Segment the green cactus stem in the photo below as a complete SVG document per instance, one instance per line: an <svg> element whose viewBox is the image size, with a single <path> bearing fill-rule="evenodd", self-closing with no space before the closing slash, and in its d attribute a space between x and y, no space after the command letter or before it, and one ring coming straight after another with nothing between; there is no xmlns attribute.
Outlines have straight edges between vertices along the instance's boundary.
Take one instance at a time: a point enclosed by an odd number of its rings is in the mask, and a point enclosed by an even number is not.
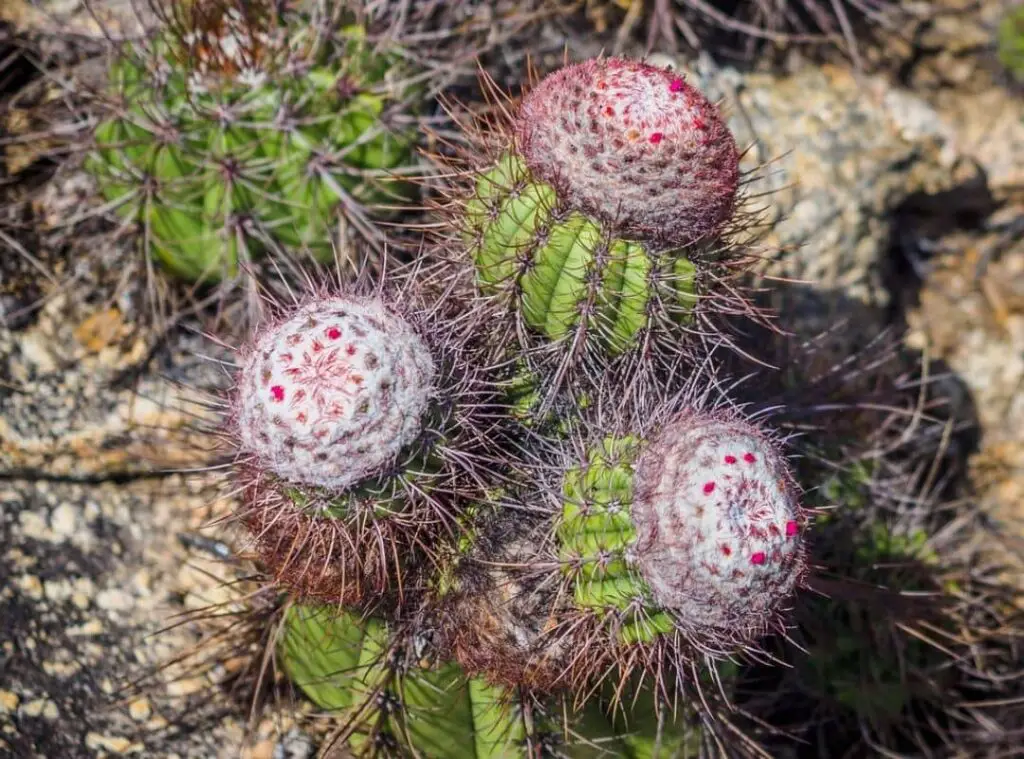
<svg viewBox="0 0 1024 759"><path fill-rule="evenodd" d="M384 124L385 111L410 93L396 91L384 78L395 61L371 51L359 27L341 29L330 51L316 50L300 21L258 23L222 9L215 30L184 28L165 33L146 49L127 52L116 59L109 74L115 106L95 130L95 148L85 163L103 194L121 216L139 223L145 247L173 275L192 282L212 282L236 276L239 264L267 250L281 249L330 260L334 233L342 217L371 238L377 235L364 208L409 199L412 187L394 174L411 165L413 134L391 132Z"/></svg>
<svg viewBox="0 0 1024 759"><path fill-rule="evenodd" d="M535 701L524 701L511 691L476 678L467 678L456 664L432 662L429 640L414 634L398 637L384 622L335 608L292 605L285 614L276 652L286 674L319 709L334 713L346 725L345 738L356 755L396 754L436 759L529 759L549 751L576 759L623 757L630 759L654 759L697 750L699 734L682 714L673 718L667 710L656 710L651 690L638 682L629 699L614 699L608 686L592 698L560 728L561 714Z"/></svg>
<svg viewBox="0 0 1024 759"><path fill-rule="evenodd" d="M513 152L503 155L492 169L478 176L475 196L468 201L465 212L466 230L481 289L488 294L511 292L516 300L515 307L528 326L555 342L584 327L612 357L635 347L643 331L652 327L661 309L683 323L690 321L696 301L697 274L694 265L681 253L652 254L644 244L611 236L601 223L560 203L552 185L535 179L520 157Z"/></svg>
<svg viewBox="0 0 1024 759"><path fill-rule="evenodd" d="M637 537L629 509L633 499L633 464L641 443L634 437L606 439L590 450L586 467L570 469L564 478L563 493L565 502L558 527L561 557L574 579L574 596L578 606L625 615L618 633L623 643L650 642L659 634L670 633L675 629L672 617L654 603L649 587L627 556Z"/></svg>
<svg viewBox="0 0 1024 759"><path fill-rule="evenodd" d="M418 660L417 652L398 647L386 624L378 619L361 620L355 614L325 607L292 606L285 617L278 653L288 675L318 707L351 721L349 744L361 754L371 745L401 747L423 757L478 757L482 759L513 759L526 756L527 724L506 693L479 680L467 680L456 665L449 663L437 665Z"/></svg>

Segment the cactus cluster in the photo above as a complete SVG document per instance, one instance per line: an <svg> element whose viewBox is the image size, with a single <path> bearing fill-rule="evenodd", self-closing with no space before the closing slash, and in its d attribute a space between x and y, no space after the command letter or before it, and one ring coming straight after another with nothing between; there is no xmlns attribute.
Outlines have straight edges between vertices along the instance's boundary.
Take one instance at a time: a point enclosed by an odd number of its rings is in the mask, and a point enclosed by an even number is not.
<svg viewBox="0 0 1024 759"><path fill-rule="evenodd" d="M739 288L717 291L745 256L734 235L741 201L737 148L717 109L678 75L641 62L612 58L571 65L539 81L499 125L467 134L477 158L452 177L443 235L421 261L389 270L372 282L328 282L292 302L277 303L240 349L225 427L244 523L256 557L283 607L276 653L281 666L317 706L340 717L339 739L353 754L433 756L676 756L724 744L741 754L755 744L736 740L729 702L742 691L736 661L773 661L772 649L788 637L803 589L817 581L811 570L811 514L787 438L767 425L736 389L738 351L715 349L730 338L709 316L725 302L749 312ZM760 389L792 382L767 374Z"/></svg>
<svg viewBox="0 0 1024 759"><path fill-rule="evenodd" d="M688 368L672 374L657 359L644 365L644 391L627 401L614 362L655 352L641 337L683 343L723 260L736 260L735 245L724 239L738 204L739 174L736 144L714 106L677 75L632 60L606 59L568 67L545 78L521 102L492 161L455 176L453 233L435 247L436 262L393 268L373 285L333 282L292 303L277 303L240 351L225 429L242 503L238 513L260 562L290 605L278 650L284 666L316 702L353 720L345 741L355 751L384 746L435 756L454 756L436 744L449 717L416 718L417 709L436 709L467 723L465 735L483 755L520 756L530 741L578 744L570 753L590 756L610 739L646 757L645 740L679 748L696 722L690 696L711 704L721 659L757 647L759 637L785 626L784 613L808 569L803 537L807 519L780 440L741 414L705 398L713 377L698 340L670 360ZM586 348L604 371L582 386L561 328L586 341L589 324L598 338ZM341 647L297 645L295 636L331 628ZM481 743L483 722L517 737L515 746ZM407 656L422 638L436 662L425 670ZM325 687L309 680L324 668L346 673ZM527 725L509 704L532 704ZM619 407L614 425L601 420L610 407ZM504 711L481 701L500 694ZM534 360L554 347L557 361ZM564 718L549 720L561 698Z"/></svg>
<svg viewBox="0 0 1024 759"><path fill-rule="evenodd" d="M86 163L105 199L120 217L139 226L146 251L174 275L194 283L234 279L241 267L267 251L331 260L334 248L359 235L381 249L385 235L373 221L398 203L410 201L413 188L408 180L416 135L390 121L389 114L415 94L396 56L375 51L359 26L323 26L285 5L210 0L174 5L153 39L118 52L110 69L110 86Z"/></svg>

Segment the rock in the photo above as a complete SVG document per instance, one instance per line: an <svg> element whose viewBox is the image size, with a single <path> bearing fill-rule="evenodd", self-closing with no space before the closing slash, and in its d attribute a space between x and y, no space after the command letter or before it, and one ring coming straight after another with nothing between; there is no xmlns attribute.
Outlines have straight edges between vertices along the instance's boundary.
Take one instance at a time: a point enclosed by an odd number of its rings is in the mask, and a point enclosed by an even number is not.
<svg viewBox="0 0 1024 759"><path fill-rule="evenodd" d="M103 735L96 733L87 733L85 741L87 747L96 750L102 750L111 751L117 754L136 753L144 748L139 744L134 744L124 737Z"/></svg>
<svg viewBox="0 0 1024 759"><path fill-rule="evenodd" d="M954 135L956 149L962 154L973 157L984 170L990 187L996 194L1019 187L1024 183L1024 99L1009 96L1004 86L992 84L980 91L970 92L943 93L934 97L941 120Z"/></svg>
<svg viewBox="0 0 1024 759"><path fill-rule="evenodd" d="M1024 236L1024 203L1016 203L991 216L980 231L951 233L938 241L938 255L920 293L920 305L908 313L909 344L946 363L970 391L981 435L980 450L971 460L971 475L983 506L995 522L995 536L989 547L1000 548L1000 558L1024 569L1024 553L1020 548L1024 539ZM1023 571L1013 579L1024 592Z"/></svg>
<svg viewBox="0 0 1024 759"><path fill-rule="evenodd" d="M198 358L208 347L198 338L171 357L160 351L162 333L147 324L147 315L137 300L146 275L132 268L138 255L109 240L81 253L80 266L91 260L91 266L67 278L57 276L43 285L43 297L50 298L24 330L0 324L0 388L0 471L78 477L130 473L199 466L210 460L209 442L196 431L209 416L205 396L198 388L222 381L215 363ZM52 527L62 537L69 537L75 526L63 520ZM157 372L143 370L154 362L165 364ZM115 300L117 307L98 304Z"/></svg>
<svg viewBox="0 0 1024 759"><path fill-rule="evenodd" d="M39 698L23 703L19 710L19 715L23 717L35 718L42 717L49 719L56 718L58 711L55 704L47 698Z"/></svg>
<svg viewBox="0 0 1024 759"><path fill-rule="evenodd" d="M224 512L214 477L191 483L177 476L121 482L82 483L14 480L0 480L0 576L15 578L0 590L0 656L4 670L0 702L0 734L9 746L0 751L3 756L30 757L171 756L237 759L245 742L249 703L232 699L206 676L213 668L239 670L237 659L252 656L252 649L229 645L167 667L174 660L194 651L206 627L199 619L182 619L182 598L213 593L224 579L236 583L247 567L196 553L177 538L179 529L194 519L204 523ZM260 737L277 746L295 722L271 711L270 732ZM75 541L53 533L53 524L75 523ZM181 565L212 566L218 573L180 574ZM29 554L34 560L31 571L14 570ZM86 517L99 504L98 515Z"/></svg>
<svg viewBox="0 0 1024 759"><path fill-rule="evenodd" d="M5 690L0 690L0 713L7 714L13 713L18 707L20 699L17 693Z"/></svg>
<svg viewBox="0 0 1024 759"><path fill-rule="evenodd" d="M51 529L55 535L59 538L65 539L70 537L75 533L77 521L75 511L70 505L62 504L55 509L51 515Z"/></svg>
<svg viewBox="0 0 1024 759"><path fill-rule="evenodd" d="M997 193L1020 185L1024 179L1024 101L1012 91L1014 86L996 57L997 28L1011 5L1003 0L932 0L919 25L906 34L917 38L911 54L901 63L900 78L927 102L938 116L936 122L952 136L953 147L961 156L970 157L982 167L992 191Z"/></svg>
<svg viewBox="0 0 1024 759"><path fill-rule="evenodd" d="M147 699L143 698L134 700L128 705L129 713L132 719L138 721L145 721L152 715L152 709Z"/></svg>
<svg viewBox="0 0 1024 759"><path fill-rule="evenodd" d="M811 337L834 325L839 318L854 318L848 337L853 340L855 331L868 340L884 327L890 300L885 274L893 234L892 213L911 195L951 190L961 179L952 172L957 158L950 133L927 102L876 77L859 77L834 66L807 67L789 75L743 73L701 60L688 69L676 62L711 97L720 99L741 147L750 146L744 158L744 169L752 173L747 189L753 199L749 208L758 212L751 229L760 236L755 250L764 258L759 267L774 308L786 311L786 327ZM779 280L800 282L800 288Z"/></svg>
<svg viewBox="0 0 1024 759"><path fill-rule="evenodd" d="M108 611L126 611L132 608L134 601L132 596L126 592L116 588L102 591L96 596L96 603L99 608Z"/></svg>

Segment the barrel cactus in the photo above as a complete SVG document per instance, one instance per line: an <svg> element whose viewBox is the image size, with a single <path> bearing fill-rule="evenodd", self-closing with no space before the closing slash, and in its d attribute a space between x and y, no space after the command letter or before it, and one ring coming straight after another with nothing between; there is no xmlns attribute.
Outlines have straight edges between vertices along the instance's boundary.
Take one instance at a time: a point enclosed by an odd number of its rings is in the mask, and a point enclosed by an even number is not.
<svg viewBox="0 0 1024 759"><path fill-rule="evenodd" d="M456 492L473 492L476 468L485 451L469 450L462 440L493 424L486 397L497 392L486 380L481 356L465 323L451 319L451 308L410 283L420 269L389 271L389 288L361 290L355 285L316 294L298 304L277 304L271 317L254 329L251 341L239 349L238 367L224 428L243 505L239 515L252 535L256 550L281 584L304 597L350 601L400 588L405 570L430 554L428 536L450 530L455 516L451 500Z"/></svg>
<svg viewBox="0 0 1024 759"><path fill-rule="evenodd" d="M475 271L480 294L504 306L519 325L528 361L538 367L544 397L566 384L601 378L613 362L644 371L669 364L703 337L721 338L721 330L707 324L710 315L750 310L738 288L721 285L742 267L739 151L717 108L679 74L637 61L609 57L571 65L545 77L527 93L505 122L480 127L450 214Z"/></svg>
<svg viewBox="0 0 1024 759"><path fill-rule="evenodd" d="M693 664L715 666L715 661L756 649L760 638L785 626L785 616L809 568L803 533L809 520L779 442L757 426L733 413L691 407L672 412L670 406L653 412L645 423L639 413L629 424L591 418L593 431L571 442L554 471L554 481L524 492L501 509L514 514L478 537L461 570L450 619L457 657L469 671L506 683L528 682L540 690L576 687L619 670L649 670L655 679ZM537 519L540 504L550 504L548 515Z"/></svg>
<svg viewBox="0 0 1024 759"><path fill-rule="evenodd" d="M359 26L317 28L307 15L262 2L244 3L227 0L205 0L177 5L155 39L120 52L110 69L110 90L86 165L106 199L121 217L140 225L145 249L172 274L194 283L233 279L242 264L269 250L330 260L333 246L346 243L336 232L345 228L380 248L385 236L373 220L391 206L410 199L411 185L401 174L411 171L415 134L390 125L390 113L413 95L396 57L372 49Z"/></svg>

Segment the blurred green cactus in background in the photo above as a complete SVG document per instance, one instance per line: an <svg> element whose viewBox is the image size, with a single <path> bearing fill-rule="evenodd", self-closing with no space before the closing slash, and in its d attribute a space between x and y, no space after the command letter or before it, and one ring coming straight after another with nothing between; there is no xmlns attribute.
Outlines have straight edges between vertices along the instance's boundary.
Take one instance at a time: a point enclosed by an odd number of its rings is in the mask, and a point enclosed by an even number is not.
<svg viewBox="0 0 1024 759"><path fill-rule="evenodd" d="M1014 80L1019 83L1024 83L1024 5L1016 4L1013 8L1009 9L999 24L996 43L999 61Z"/></svg>
<svg viewBox="0 0 1024 759"><path fill-rule="evenodd" d="M334 246L348 242L337 235L358 236L379 248L386 237L374 224L390 207L413 198L414 187L408 180L416 134L408 128L389 125L389 112L414 94L398 57L372 49L359 26L317 29L302 14L240 8L228 3L183 4L154 41L122 51L111 65L107 112L95 131L95 148L85 164L116 213L142 227L142 244L170 273L189 281L213 282L234 277L240 264L270 249L330 260Z"/></svg>

